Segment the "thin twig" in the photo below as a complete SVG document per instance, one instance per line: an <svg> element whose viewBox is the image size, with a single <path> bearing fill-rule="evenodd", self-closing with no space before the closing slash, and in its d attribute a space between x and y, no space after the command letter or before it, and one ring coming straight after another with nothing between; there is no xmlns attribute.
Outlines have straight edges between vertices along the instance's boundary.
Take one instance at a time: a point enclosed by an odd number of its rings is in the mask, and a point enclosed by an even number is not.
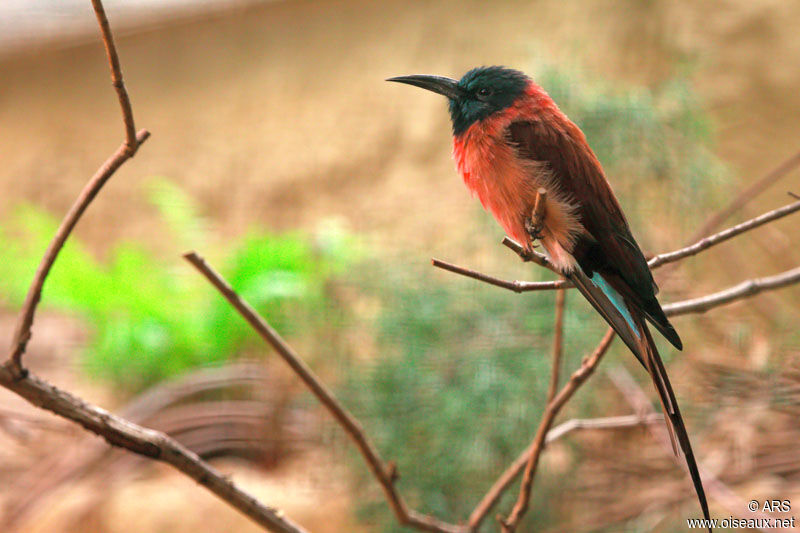
<svg viewBox="0 0 800 533"><path fill-rule="evenodd" d="M533 442L523 477L519 497L508 518L504 519L499 518L503 531L512 533L516 528L520 520L527 510L530 498L533 482L541 453L544 447L546 437L558 413L565 404L593 372L610 346L615 334L613 329L609 328L603 338L592 353L586 358L578 369L571 375L569 380L555 397L546 407ZM471 522L471 526L476 527Z"/></svg>
<svg viewBox="0 0 800 533"><path fill-rule="evenodd" d="M572 419L560 424L549 431L545 440L545 444L548 445L575 431L582 430L603 430L629 428L654 424L664 424L664 418L662 414L656 413L650 413L643 416L636 414L598 418L582 419Z"/></svg>
<svg viewBox="0 0 800 533"><path fill-rule="evenodd" d="M703 238L691 245L675 251L662 254L654 257L647 262L652 270L663 265L677 261L686 257L695 255L713 246L737 236L743 233L796 212L800 210L800 201L799 201L768 212L744 222L729 228L709 237Z"/></svg>
<svg viewBox="0 0 800 533"><path fill-rule="evenodd" d="M705 236L716 228L722 223L752 200L765 191L773 184L800 165L800 150L782 162L763 177L739 193L739 195L724 208L713 215L688 241L693 242Z"/></svg>
<svg viewBox="0 0 800 533"><path fill-rule="evenodd" d="M563 288L556 292L553 344L552 366L550 383L547 396L548 405L554 398L558 388L560 373L560 368L563 351L563 327L565 306L566 292Z"/></svg>
<svg viewBox="0 0 800 533"><path fill-rule="evenodd" d="M586 430L607 430L634 427L644 425L664 423L664 417L658 413L645 416L628 415L590 419L571 419L549 430L545 439L545 447L575 431ZM499 498L517 477L526 465L535 444L535 440L528 446L500 476L489 490L470 516L469 523L471 527L477 528Z"/></svg>
<svg viewBox="0 0 800 533"><path fill-rule="evenodd" d="M519 281L509 281L498 278L470 269L463 267L434 258L432 260L432 266L468 277L518 293L565 288L569 288L573 286L570 282L563 280L539 282Z"/></svg>
<svg viewBox="0 0 800 533"><path fill-rule="evenodd" d="M136 133L130 101L124 86L118 57L108 21L101 0L92 0L109 60L112 82L120 102L126 134L126 139L120 147L98 170L84 188L66 215L46 251L37 269L19 316L12 341L10 357L12 371L18 377L24 376L22 358L32 334L31 330L37 305L40 300L44 283L61 249L82 215L103 186L121 165L135 154L138 148L150 135L148 131L142 130Z"/></svg>
<svg viewBox="0 0 800 533"><path fill-rule="evenodd" d="M79 424L88 430L104 438L109 444L123 448L146 457L168 463L191 478L259 524L272 531L284 533L299 533L305 530L283 516L281 511L264 505L213 468L193 452L163 433L142 427L117 416L59 389L29 372L23 377L18 377L13 370L10 361L0 367L0 384L33 404Z"/></svg>
<svg viewBox="0 0 800 533"><path fill-rule="evenodd" d="M112 156L108 158L86 185L66 215L42 258L26 297L15 330L9 360L0 367L0 384L35 405L72 421L103 438L112 445L121 447L140 455L170 464L267 529L283 533L302 533L303 529L282 516L282 512L264 505L214 469L193 452L165 434L142 427L88 403L40 379L22 367L22 355L30 338L36 307L40 299L44 283L59 253L81 216L108 180L122 164L133 156L139 147L150 135L146 130L135 131L131 106L123 84L120 66L107 18L100 0L92 0L110 63L112 82L118 94L127 138Z"/></svg>
<svg viewBox="0 0 800 533"><path fill-rule="evenodd" d="M296 353L262 317L231 288L229 284L198 255L194 251L183 255L223 296L251 326L285 361L343 428L355 444L371 471L382 487L389 503L400 523L428 531L445 532L466 532L466 528L441 521L433 517L421 514L409 508L395 488L394 483L398 476L396 469L392 464L384 461L365 433L360 423L335 397Z"/></svg>
<svg viewBox="0 0 800 533"><path fill-rule="evenodd" d="M677 302L663 306L664 311L668 316L672 316L693 313L703 313L711 309L739 300L751 297L763 292L777 289L799 283L800 279L800 267L795 268L773 276L750 279L724 290L701 297Z"/></svg>
<svg viewBox="0 0 800 533"><path fill-rule="evenodd" d="M533 250L528 250L512 239L506 236L500 243L516 253L523 262L533 262L558 274L561 274L546 256Z"/></svg>
<svg viewBox="0 0 800 533"><path fill-rule="evenodd" d="M103 42L108 56L111 74L112 84L117 93L122 112L126 135L126 148L129 158L133 156L141 143L137 138L131 103L124 84L119 60L109 23L101 0L91 0L101 30Z"/></svg>
<svg viewBox="0 0 800 533"><path fill-rule="evenodd" d="M683 248L657 255L648 261L650 268L655 269L667 264L676 262L687 257L696 255L714 246L754 229L794 213L800 211L800 201L770 211L693 243ZM550 282L509 281L498 278L467 268L435 259L433 259L434 266L462 275L519 293L532 291L574 288L573 284L565 280ZM523 261L532 261L558 273L547 257L532 250L527 250L510 238L505 237L502 243L520 256Z"/></svg>

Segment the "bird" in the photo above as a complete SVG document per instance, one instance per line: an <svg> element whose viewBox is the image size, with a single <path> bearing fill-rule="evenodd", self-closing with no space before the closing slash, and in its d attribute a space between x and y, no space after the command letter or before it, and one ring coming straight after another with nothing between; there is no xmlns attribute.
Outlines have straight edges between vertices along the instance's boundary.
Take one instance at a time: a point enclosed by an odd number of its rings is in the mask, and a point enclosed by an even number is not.
<svg viewBox="0 0 800 533"><path fill-rule="evenodd" d="M679 350L683 348L681 338L666 316L656 296L658 289L648 265L602 167L581 129L564 114L546 91L523 72L502 66L484 66L470 70L458 80L434 75L414 75L393 77L385 80L415 86L445 96L448 100L453 136L453 154L457 169L468 189L492 215L509 236L531 251L536 240L542 245L555 269L570 281L614 330L649 373L661 402L674 451L678 455L675 439L683 453L705 520L710 520L705 492L686 428L673 389L648 326L648 322ZM538 228L531 225L532 209L542 188L546 192L542 219Z"/></svg>

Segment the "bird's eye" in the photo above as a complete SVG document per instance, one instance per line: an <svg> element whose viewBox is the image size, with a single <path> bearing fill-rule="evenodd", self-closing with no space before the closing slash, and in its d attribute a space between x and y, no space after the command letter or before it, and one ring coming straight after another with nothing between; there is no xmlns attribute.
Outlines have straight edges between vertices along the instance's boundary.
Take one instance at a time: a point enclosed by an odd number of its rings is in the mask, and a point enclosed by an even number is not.
<svg viewBox="0 0 800 533"><path fill-rule="evenodd" d="M482 97L486 97L491 96L492 92L493 91L489 88L485 87L481 88L477 91L478 96Z"/></svg>

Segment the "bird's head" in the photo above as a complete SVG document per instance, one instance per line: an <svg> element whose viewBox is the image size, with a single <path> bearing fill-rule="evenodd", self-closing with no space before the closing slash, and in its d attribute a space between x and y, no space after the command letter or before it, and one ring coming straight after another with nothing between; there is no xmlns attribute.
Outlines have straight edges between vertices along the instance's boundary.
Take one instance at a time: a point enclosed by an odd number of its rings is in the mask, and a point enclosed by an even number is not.
<svg viewBox="0 0 800 533"><path fill-rule="evenodd" d="M459 135L464 132L474 123L482 120L511 106L519 97L523 95L531 82L530 78L520 71L498 66L473 68L459 80L444 77L427 75L417 75L394 77L386 80L409 84L441 94L448 98L454 134Z"/></svg>

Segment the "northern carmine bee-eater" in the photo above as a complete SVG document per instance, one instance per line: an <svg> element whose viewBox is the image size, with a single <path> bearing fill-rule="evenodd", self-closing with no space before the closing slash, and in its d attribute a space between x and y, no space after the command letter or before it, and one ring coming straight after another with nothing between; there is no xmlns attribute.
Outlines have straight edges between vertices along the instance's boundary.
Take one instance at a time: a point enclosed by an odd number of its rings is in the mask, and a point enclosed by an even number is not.
<svg viewBox="0 0 800 533"><path fill-rule="evenodd" d="M454 138L454 156L458 170L468 188L492 214L509 236L531 249L534 237L540 241L557 270L570 280L597 311L612 327L650 374L661 401L674 447L676 438L684 455L705 519L709 518L708 506L698 469L672 387L646 322L650 322L677 349L682 349L682 342L656 299L657 288L650 270L600 164L582 132L558 107L545 91L521 71L494 66L472 69L459 80L436 76L418 75L395 77L388 80L412 85L447 96ZM540 187L547 191L543 220L536 236L529 232L533 206Z"/></svg>

